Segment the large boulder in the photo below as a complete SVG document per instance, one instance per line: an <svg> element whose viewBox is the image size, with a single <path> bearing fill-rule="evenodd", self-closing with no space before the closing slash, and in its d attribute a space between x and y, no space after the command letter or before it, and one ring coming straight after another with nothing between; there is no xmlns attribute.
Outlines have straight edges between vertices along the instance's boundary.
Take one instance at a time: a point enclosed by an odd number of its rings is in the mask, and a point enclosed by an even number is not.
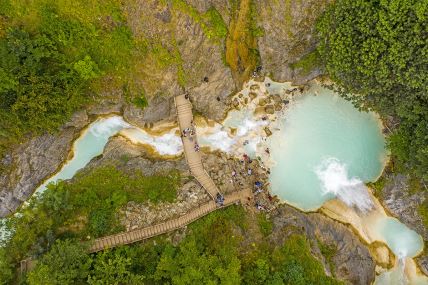
<svg viewBox="0 0 428 285"><path fill-rule="evenodd" d="M134 81L141 82L150 106L153 106L153 110L163 106L163 101L188 91L194 103L194 108L208 118L216 120L222 119L228 107L228 96L236 89L230 71L223 61L224 39L212 39L206 33L202 27L201 19L204 13L211 7L217 7L221 14L227 15L228 4L223 1L203 1L189 2L188 8L179 8L171 3L166 4L153 0L139 1L126 7L127 19L135 38L148 42L149 49L152 49L142 61L133 75ZM171 58L159 65L159 53ZM195 17L190 11L190 9L200 13L199 17ZM153 121L159 117L148 117L147 121ZM155 97L162 97L162 100L156 100Z"/></svg>

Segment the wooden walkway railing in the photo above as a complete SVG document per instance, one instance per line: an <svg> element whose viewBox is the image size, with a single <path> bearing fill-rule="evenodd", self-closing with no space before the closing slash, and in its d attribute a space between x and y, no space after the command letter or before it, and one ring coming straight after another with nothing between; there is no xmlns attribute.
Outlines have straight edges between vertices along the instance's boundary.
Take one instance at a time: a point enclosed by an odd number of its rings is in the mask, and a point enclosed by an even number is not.
<svg viewBox="0 0 428 285"><path fill-rule="evenodd" d="M199 151L195 151L195 143L197 143L196 130L195 131L195 135L191 137L182 137L184 152L186 159L188 165L192 174L198 181L202 186L210 195L214 200L217 193L220 193L219 189L205 170L203 165L201 155ZM193 118L192 109L192 105L190 101L186 98L184 94L179 96L175 97L175 105L177 112L177 118L181 134L187 128L195 128L192 125Z"/></svg>
<svg viewBox="0 0 428 285"><path fill-rule="evenodd" d="M129 244L169 232L185 226L198 219L220 208L223 208L236 203L244 203L252 194L251 189L246 189L226 195L223 206L219 207L214 201L216 196L220 191L205 170L202 162L201 155L194 147L196 142L196 132L191 141L187 136L182 139L186 160L192 174L209 194L214 199L204 204L184 215L149 227L143 228L95 239L88 252L95 252L121 245ZM175 97L175 104L177 112L178 121L181 133L185 128L192 128L193 115L192 112L192 106L189 100L185 98L185 95ZM24 272L34 266L35 261L29 258L21 262L21 271Z"/></svg>
<svg viewBox="0 0 428 285"><path fill-rule="evenodd" d="M96 239L90 248L89 252L95 252L109 248L112 248L121 245L133 243L181 228L206 215L220 208L223 208L236 203L243 203L251 195L251 191L247 189L227 195L225 197L224 205L220 207L212 200L204 204L182 216L156 225L108 236L102 238Z"/></svg>

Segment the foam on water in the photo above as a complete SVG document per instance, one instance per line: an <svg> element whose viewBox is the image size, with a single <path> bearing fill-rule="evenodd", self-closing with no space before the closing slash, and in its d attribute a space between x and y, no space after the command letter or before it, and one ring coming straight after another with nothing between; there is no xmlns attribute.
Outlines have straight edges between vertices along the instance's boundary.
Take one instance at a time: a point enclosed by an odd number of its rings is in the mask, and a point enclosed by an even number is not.
<svg viewBox="0 0 428 285"><path fill-rule="evenodd" d="M356 177L348 178L348 171L346 165L342 163L336 158L331 157L323 160L321 164L315 168L315 172L321 182L323 194L331 193L341 200L350 207L355 207L363 212L367 212L373 208L373 203L368 193L368 190L363 181Z"/></svg>
<svg viewBox="0 0 428 285"><path fill-rule="evenodd" d="M232 152L233 147L236 143L236 139L232 137L229 133L223 126L216 123L214 127L209 127L197 128L198 141L201 146L207 146L213 149L217 149L226 152Z"/></svg>
<svg viewBox="0 0 428 285"><path fill-rule="evenodd" d="M397 263L393 270L386 272L382 274L377 278L376 279L374 285L404 285L408 284L408 281L404 273L405 265L405 259L400 258Z"/></svg>
<svg viewBox="0 0 428 285"><path fill-rule="evenodd" d="M264 126L268 125L268 122L255 117L251 110L246 110L245 109L238 111L236 110L229 112L228 116L222 124L215 123L213 127L209 127L197 128L199 145L209 147L214 150L219 150L239 156L244 154L254 157L256 154L263 141L261 135ZM236 130L232 136L232 129Z"/></svg>
<svg viewBox="0 0 428 285"><path fill-rule="evenodd" d="M280 131L274 133L268 140L272 156L276 163L271 172L270 179L272 191L289 203L305 210L316 210L325 202L339 195L342 200L351 204L360 203L363 210L369 208L366 197L364 197L359 201L353 201L351 195L352 190L358 190L361 195L365 195L358 180L365 182L374 181L382 171L383 163L382 159L385 155L384 140L375 115L371 113L360 112L349 102L341 98L337 94L318 85L312 85L305 95L299 96L280 119ZM339 160L341 164L346 164L346 168L340 167L336 161L325 161L329 156ZM332 181L333 177L339 184L334 186Z"/></svg>
<svg viewBox="0 0 428 285"><path fill-rule="evenodd" d="M129 128L121 131L122 135L130 139L133 143L140 144L145 144L149 145L153 148L161 155L176 155L180 154L183 150L181 141L180 137L176 133L177 129L173 129L167 133L159 136L153 136L149 134L143 130L138 128Z"/></svg>

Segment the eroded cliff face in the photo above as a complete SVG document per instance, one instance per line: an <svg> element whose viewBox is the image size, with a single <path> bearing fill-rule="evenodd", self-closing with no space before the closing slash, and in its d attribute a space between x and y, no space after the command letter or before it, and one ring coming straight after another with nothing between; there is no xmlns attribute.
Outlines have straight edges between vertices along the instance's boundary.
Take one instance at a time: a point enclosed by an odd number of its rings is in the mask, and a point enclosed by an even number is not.
<svg viewBox="0 0 428 285"><path fill-rule="evenodd" d="M294 233L304 234L310 241L313 253L324 265L328 274L346 282L348 284L370 284L374 281L375 275L375 262L372 257L368 248L360 241L358 237L342 224L326 217L318 213L303 213L287 205L281 205L273 215L274 230L271 238L273 242L280 244L290 235ZM329 249L327 255L325 252L326 247Z"/></svg>
<svg viewBox="0 0 428 285"><path fill-rule="evenodd" d="M54 173L67 158L73 141L87 124L97 116L110 113L121 113L128 122L144 128L163 120L174 120L175 112L173 104L173 97L188 91L192 99L195 111L210 119L221 120L225 115L229 107L229 95L240 89L242 81L251 75L256 63L263 67L262 74L273 74L276 80L297 80L302 83L318 74L319 70L300 76L299 70L290 66L314 48L313 26L314 20L322 11L326 1L274 0L241 1L219 0L202 1L192 0L185 1L125 0L122 9L138 47L145 51L128 76L128 90L111 83L115 80L106 76L95 103L79 112L56 134L47 134L30 140L11 151L1 162L3 171L0 175L0 216L4 217L12 212L31 195L38 185ZM148 107L142 109L127 101L125 93L142 89L148 102ZM226 58L229 53L229 63ZM229 31L233 31L233 38Z"/></svg>
<svg viewBox="0 0 428 285"><path fill-rule="evenodd" d="M319 75L323 72L316 63L317 59L315 55L309 54L315 50L317 42L315 35L315 21L331 0L310 0L306 1L296 0L262 0L254 2L259 13L258 22L263 30L263 35L259 38L258 43L261 60L264 70L268 74L276 81L292 81L298 84L303 84ZM297 63L303 59L300 65Z"/></svg>

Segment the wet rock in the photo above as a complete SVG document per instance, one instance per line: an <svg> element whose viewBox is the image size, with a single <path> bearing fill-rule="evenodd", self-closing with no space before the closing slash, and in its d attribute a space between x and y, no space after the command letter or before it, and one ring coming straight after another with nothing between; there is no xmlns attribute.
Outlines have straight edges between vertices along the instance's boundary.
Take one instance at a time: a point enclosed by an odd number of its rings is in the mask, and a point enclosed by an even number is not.
<svg viewBox="0 0 428 285"><path fill-rule="evenodd" d="M273 114L275 113L275 109L273 105L269 105L265 106L265 112L268 114Z"/></svg>
<svg viewBox="0 0 428 285"><path fill-rule="evenodd" d="M255 100L253 99L257 98L257 93L253 92L249 92L249 96L251 100Z"/></svg>
<svg viewBox="0 0 428 285"><path fill-rule="evenodd" d="M395 257L393 253L391 251L384 243L377 241L376 241L369 245L369 248L371 252L373 257L380 266L385 269L390 269L394 266L395 262Z"/></svg>
<svg viewBox="0 0 428 285"><path fill-rule="evenodd" d="M264 128L265 133L268 137L272 135L272 131L267 127Z"/></svg>
<svg viewBox="0 0 428 285"><path fill-rule="evenodd" d="M232 104L234 108L238 108L240 104L238 99L236 97L232 102Z"/></svg>
<svg viewBox="0 0 428 285"><path fill-rule="evenodd" d="M418 210L423 203L427 203L428 199L428 192L423 190L415 193L409 186L409 178L402 174L392 175L387 175L388 183L387 183L381 193L381 201L385 208L402 222L415 231L426 241L428 240L428 230L424 223L423 219L419 214ZM428 255L426 249L423 254L415 259L423 272L428 276Z"/></svg>
<svg viewBox="0 0 428 285"><path fill-rule="evenodd" d="M258 84L254 84L250 86L250 90L253 91L255 91L260 90L260 86Z"/></svg>
<svg viewBox="0 0 428 285"><path fill-rule="evenodd" d="M274 94L276 95L271 95L270 98L275 104L280 104L282 103L282 99L280 95L278 94Z"/></svg>
<svg viewBox="0 0 428 285"><path fill-rule="evenodd" d="M345 281L348 284L359 284L364 285L372 283L375 277L375 263L368 248L345 226L322 215L317 213L303 213L287 205L283 205L278 208L278 211L272 214L274 226L273 232L270 237L272 241L277 244L282 244L287 237L294 233L303 234L309 239L312 249L313 254L323 263L328 273L332 274L334 270L335 277ZM331 259L334 266L331 268L329 263L322 254L320 248L320 243L336 249Z"/></svg>

